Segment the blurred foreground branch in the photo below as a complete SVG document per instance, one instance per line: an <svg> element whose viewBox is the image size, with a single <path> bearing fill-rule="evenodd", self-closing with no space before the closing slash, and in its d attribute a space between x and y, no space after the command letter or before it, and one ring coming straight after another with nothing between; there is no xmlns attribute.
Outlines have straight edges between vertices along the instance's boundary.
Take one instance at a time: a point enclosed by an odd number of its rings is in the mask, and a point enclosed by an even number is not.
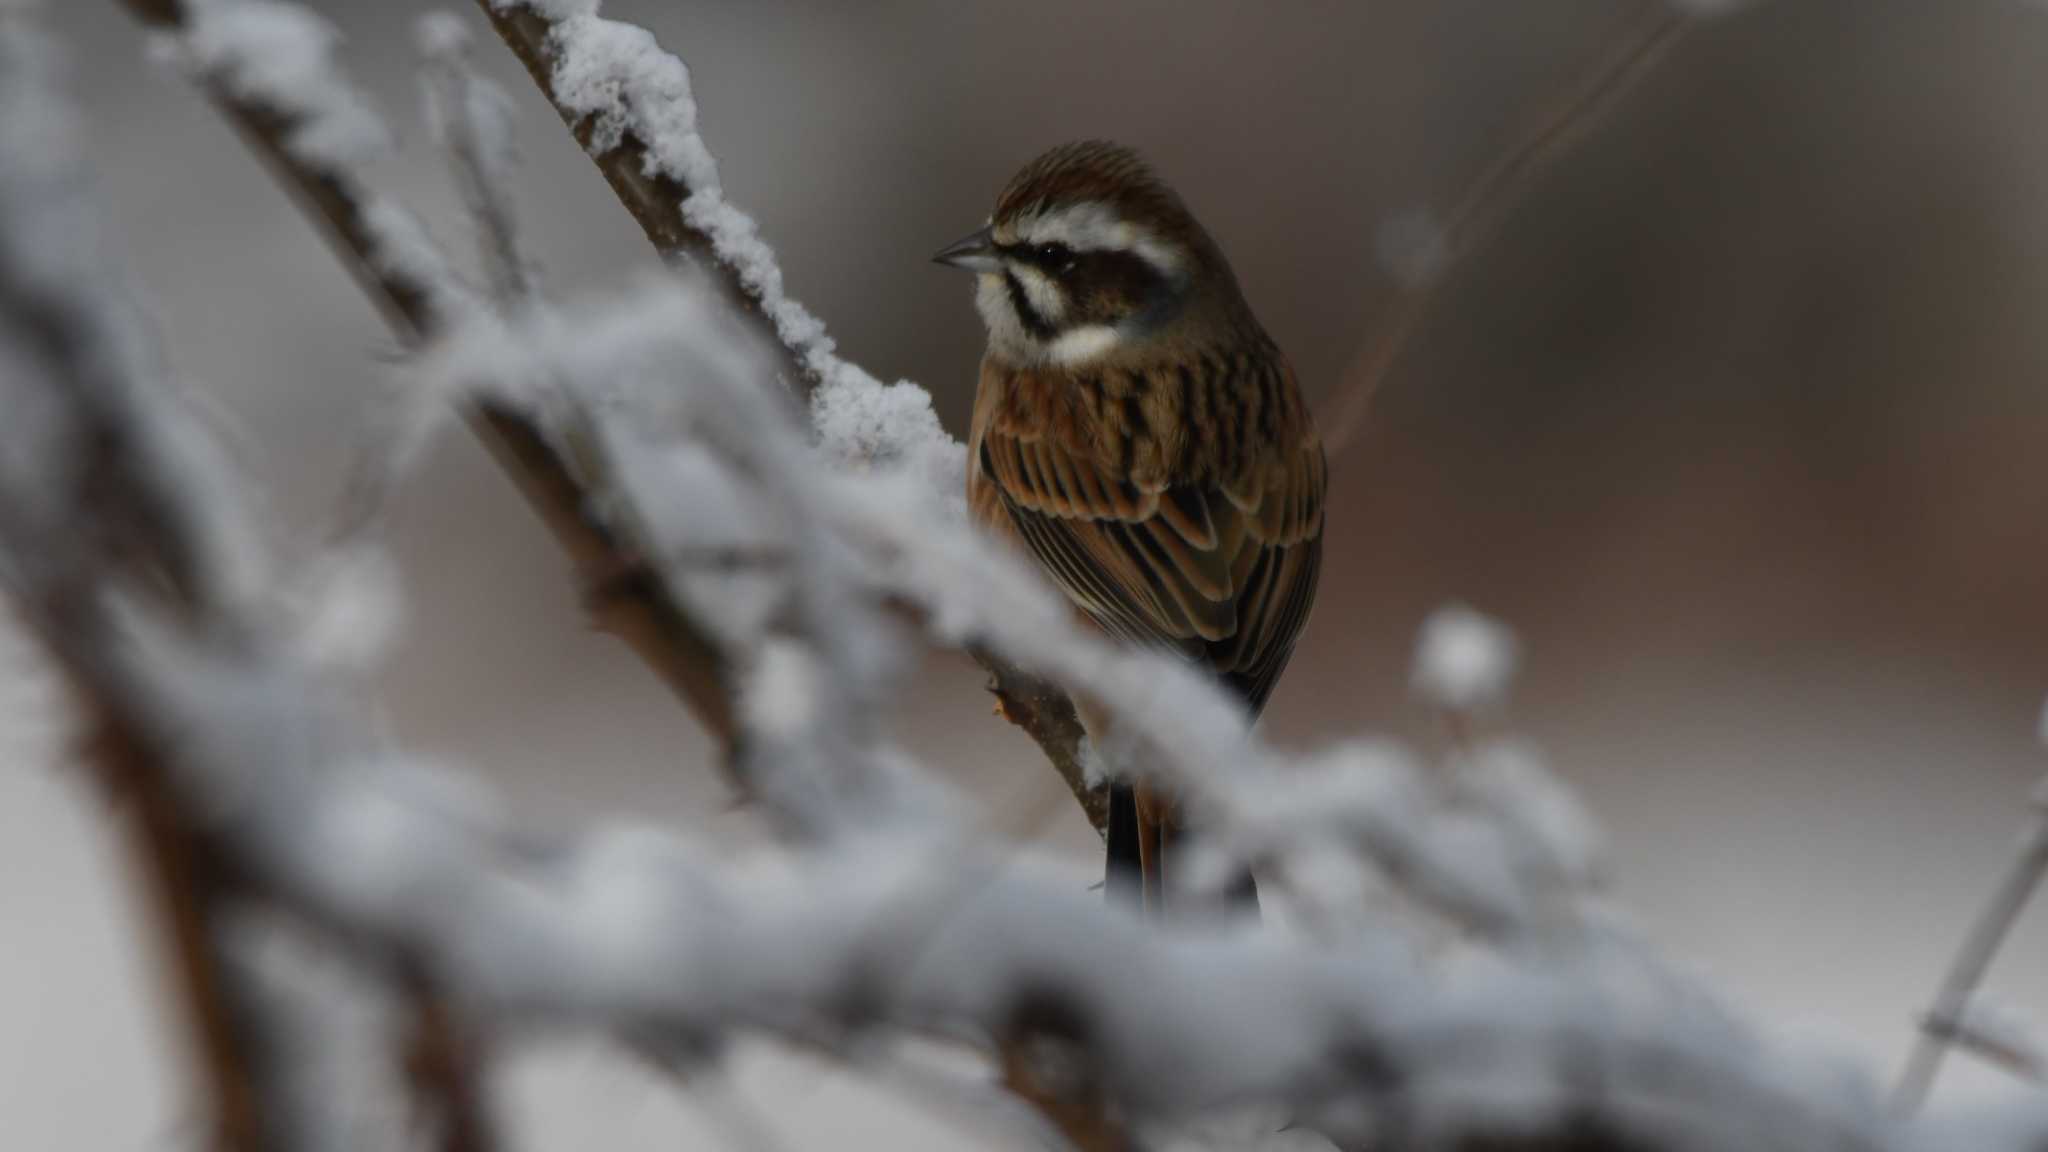
<svg viewBox="0 0 2048 1152"><path fill-rule="evenodd" d="M1100 1100L1086 1112L1131 1133L1204 1125L1249 1109L1271 1109L1353 1146L1460 1149L1814 1148L1903 1152L1915 1146L1854 1092L1818 1093L1721 1014L1680 994L1618 937L1570 934L1487 963L1432 972L1370 934L1317 944L1209 925L1150 925L1111 909L1032 857L1008 858L954 837L944 818L857 816L842 833L760 858L716 858L659 832L625 831L537 841L505 824L472 788L453 788L366 731L349 696L274 634L262 566L213 483L208 445L146 382L118 376L118 389L26 359L0 377L9 410L45 413L43 428L9 428L0 450L0 546L9 588L51 650L160 769L177 802L254 893L322 932L342 955L391 980L415 964L440 988L460 991L461 1022L504 1044L562 1029L603 1029L690 1060L715 1058L732 1036L754 1032L834 1053L863 1037L915 1036L1055 1061L1063 1098ZM688 292L646 301L641 332L664 354L705 345L719 329L712 301ZM839 744L809 727L809 696L763 700L761 747L795 740L764 772L801 772L806 743ZM684 367L718 410L759 385L743 376L712 386L715 358ZM1485 844L1469 813L1451 821L1469 850ZM618 335L593 334L584 352L618 354ZM976 877L974 900L947 899L961 873ZM168 513L141 525L121 513L139 505ZM1428 809L1403 814L1417 832L1441 819ZM1391 818L1389 796L1355 800ZM161 575L195 591L164 594Z"/></svg>
<svg viewBox="0 0 2048 1152"><path fill-rule="evenodd" d="M683 205L732 274L668 279L557 310L477 307L410 223L353 176L365 119L292 6L222 0L198 5L178 48L315 206L409 337L436 334L411 365L422 382L489 402L539 447L553 507L592 548L592 577L634 580L704 642L686 669L725 722L734 768L789 834L770 851L733 857L639 828L540 838L510 825L478 788L410 758L364 721L359 681L335 675L295 645L274 581L211 447L165 394L115 284L67 264L91 230L72 178L40 167L54 135L32 124L0 151L0 180L21 176L30 195L0 198L0 409L0 578L31 626L232 884L235 896L283 910L383 985L415 989L415 1064L441 1100L449 1147L483 1144L480 1035L497 1047L556 1030L599 1030L687 1069L753 1034L843 1057L863 1041L918 1037L980 1056L1087 1149L1142 1146L1250 1119L1322 1131L1346 1147L1430 1150L1838 1149L1844 1152L2020 1152L2048 1141L2048 1114L1935 1130L1890 1115L1868 1082L1788 1056L1644 949L1600 897L1598 848L1571 798L1526 751L1464 733L1449 764L1424 766L1385 744L1358 740L1299 756L1267 746L1214 683L1166 656L1122 649L1085 630L1037 576L946 512L958 491L958 445L938 430L922 392L859 373L780 291L771 260L701 167ZM1160 926L1119 914L1036 854L991 843L887 730L911 628L927 641L982 648L1105 703L1201 816L1188 882L1255 862L1323 916L1314 939L1193 917ZM643 33L579 8L548 31L557 106L594 120L591 147L640 132L647 167L703 161L681 65ZM1498 695L1513 663L1504 645L1466 618L1426 639L1423 682L1457 708ZM796 363L815 378L808 431L768 380ZM313 1142L271 1116L256 1082L247 1147ZM735 282L776 330L767 358L728 312ZM263 1076L228 1028L228 1086ZM1344 903L1367 884L1400 901L1399 914ZM675 561L707 554L775 559L708 568ZM1411 950L1415 916L1447 929ZM658 630L648 643L675 657L680 641Z"/></svg>
<svg viewBox="0 0 2048 1152"><path fill-rule="evenodd" d="M304 1118L279 1090L265 997L245 982L229 941L231 922L250 896L251 878L176 781L177 735L160 727L129 678L124 656L138 612L198 644L237 650L253 642L245 618L254 570L239 526L194 504L195 499L234 499L207 454L162 407L163 370L99 243L89 193L73 155L75 122L57 90L55 52L21 12L0 15L0 254L0 366L11 423L7 482L0 494L1 566L17 612L69 682L86 718L86 757L134 825L140 877L154 896L185 1007L193 1019L210 1098L208 1144L235 1152L305 1145ZM469 1113L474 1101L439 1091L463 1076L461 1049L444 1042L441 1063L422 1079L436 1120L477 1137L449 1141L450 1152L482 1152L489 1147ZM421 1035L444 1034L433 998L421 994Z"/></svg>
<svg viewBox="0 0 2048 1152"><path fill-rule="evenodd" d="M438 331L469 303L422 232L404 211L375 194L355 173L363 152L322 147L319 142L337 135L377 138L377 124L321 124L341 116L368 116L366 108L343 111L304 99L303 77L266 74L261 53L276 50L258 20L282 25L325 70L332 34L311 15L288 5L240 2L188 5L180 0L124 0L137 15L155 27L182 34L197 76L209 98L325 232L341 259L402 340L410 346ZM596 624L624 640L691 708L716 740L729 745L735 733L725 655L647 568L641 551L597 515L576 463L529 419L507 406L486 400L471 406L468 421L570 557ZM325 85L330 93L353 92L342 78L332 74Z"/></svg>

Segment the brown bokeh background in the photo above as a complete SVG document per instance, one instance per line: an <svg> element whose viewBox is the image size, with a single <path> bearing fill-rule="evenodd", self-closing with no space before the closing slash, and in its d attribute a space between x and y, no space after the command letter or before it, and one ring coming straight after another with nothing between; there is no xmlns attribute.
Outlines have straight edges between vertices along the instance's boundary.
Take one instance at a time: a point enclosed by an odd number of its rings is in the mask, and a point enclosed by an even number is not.
<svg viewBox="0 0 2048 1152"><path fill-rule="evenodd" d="M1451 278L1380 393L1369 428L1334 467L1329 554L1317 614L1268 716L1275 739L1302 744L1364 729L1428 738L1404 679L1415 626L1435 604L1461 598L1513 624L1527 656L1514 713L1609 831L1618 891L1659 943L1779 1028L1827 1037L1888 1073L1952 943L2002 865L2042 760L2033 735L2048 672L2048 154L2036 112L2048 98L2048 9L2014 0L1774 0L1698 26L1617 107L1556 156ZM977 223L1012 168L1062 138L1108 134L1146 150L1224 243L1253 303L1318 397L1331 393L1396 298L1375 241L1388 218L1453 203L1543 109L1661 10L1613 0L1391 0L1376 4L613 2L609 13L647 25L688 60L727 186L780 251L790 284L865 367L929 386L949 427L963 429L981 337L965 284L925 256ZM353 440L396 351L354 287L230 133L180 83L151 66L116 4L65 0L53 14L72 44L106 200L180 369L214 401L286 550L304 556L336 501ZM409 740L496 777L534 819L655 818L700 835L743 838L690 723L618 649L583 632L560 561L479 450L454 438L405 497L393 541L413 592L410 625L387 682L393 721ZM179 1115L174 1039L96 802L62 766L45 698L15 678L0 799L0 1035L0 1073L0 1114L27 1117L32 1146L139 1147L172 1131ZM552 292L616 285L653 263L644 243L525 79L488 40L478 55L517 97L526 154L519 200ZM712 1138L658 1089L581 1050L512 1078L531 1137L660 1148ZM404 140L377 175L459 248L468 232L416 113L409 3L327 4ZM989 716L972 667L937 657L903 721L912 743L995 805L1013 804L1044 774L1028 744ZM880 1092L750 1055L741 1078L795 1140L951 1142L952 1132ZM2030 924L1994 982L2010 1001L2048 1015L2048 928ZM1046 835L1080 861L1092 849L1079 817L1064 813Z"/></svg>

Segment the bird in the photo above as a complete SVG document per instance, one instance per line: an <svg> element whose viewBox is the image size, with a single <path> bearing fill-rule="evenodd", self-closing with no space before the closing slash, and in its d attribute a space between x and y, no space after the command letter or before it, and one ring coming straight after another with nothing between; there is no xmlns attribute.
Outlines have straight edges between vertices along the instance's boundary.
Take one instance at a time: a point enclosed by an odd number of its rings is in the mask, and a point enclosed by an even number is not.
<svg viewBox="0 0 2048 1152"><path fill-rule="evenodd" d="M1022 546L1089 623L1119 643L1172 652L1208 670L1257 718L1286 666L1311 610L1320 571L1327 465L1315 425L1289 361L1257 319L1220 247L1173 189L1132 149L1103 139L1057 145L1026 164L1001 191L986 226L935 254L935 262L975 273L975 305L987 330L967 447L967 503L976 523ZM1164 908L1166 866L1182 822L1172 797L1126 772L1112 774L1105 886L1154 911ZM1079 696L1076 709L1099 751L1114 718ZM1256 909L1256 885L1247 871L1231 890Z"/></svg>

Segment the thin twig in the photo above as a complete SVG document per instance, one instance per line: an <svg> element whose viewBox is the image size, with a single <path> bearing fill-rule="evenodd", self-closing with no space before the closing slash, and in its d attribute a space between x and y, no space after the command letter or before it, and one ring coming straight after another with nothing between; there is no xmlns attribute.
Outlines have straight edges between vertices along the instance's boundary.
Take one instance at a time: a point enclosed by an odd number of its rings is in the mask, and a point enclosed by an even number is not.
<svg viewBox="0 0 2048 1152"><path fill-rule="evenodd" d="M1600 113L1609 107L1675 45L1696 19L1674 5L1664 4L1646 30L1538 120L1527 136L1491 166L1465 195L1443 225L1438 252L1429 269L1414 282L1404 285L1391 313L1381 322L1379 334L1364 346L1340 378L1339 386L1325 402L1317 420L1327 454L1334 459L1352 444L1378 390L1433 304L1450 268L1473 250L1491 227L1499 222L1514 193Z"/></svg>
<svg viewBox="0 0 2048 1152"><path fill-rule="evenodd" d="M510 200L509 172L504 170L511 147L509 116L505 93L476 72L469 57L470 43L463 23L451 13L433 12L420 19L420 35L429 120L448 155L450 167L467 210L478 231L478 246L488 273L494 302L502 308L517 308L530 301L534 292L532 261L522 249Z"/></svg>
<svg viewBox="0 0 2048 1152"><path fill-rule="evenodd" d="M1961 945L1925 1018L1932 1023L1963 1020L1989 967L2048 868L2048 795L2037 785L2035 821L2019 843L2007 871ZM1917 1111L1929 1095L1953 1036L1953 1028L1923 1026L1892 1095L1894 1108L1903 1114Z"/></svg>
<svg viewBox="0 0 2048 1152"><path fill-rule="evenodd" d="M1950 1020L1937 1018L1930 1014L1921 1021L1921 1030L1924 1035L1939 1037L1960 1050L1972 1054L2026 1082L2040 1084L2044 1082L2044 1072L2039 1055L2029 1047L2015 1044L2005 1037L1983 1027L1972 1018L1976 1015L1973 1010L1960 1019Z"/></svg>

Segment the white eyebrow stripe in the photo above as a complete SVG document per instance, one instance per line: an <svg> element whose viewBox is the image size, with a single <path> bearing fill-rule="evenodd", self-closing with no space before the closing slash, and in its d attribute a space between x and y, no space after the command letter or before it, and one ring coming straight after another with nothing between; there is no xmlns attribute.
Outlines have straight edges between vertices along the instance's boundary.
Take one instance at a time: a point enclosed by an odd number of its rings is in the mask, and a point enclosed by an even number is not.
<svg viewBox="0 0 2048 1152"><path fill-rule="evenodd" d="M1019 230L1020 240L1030 244L1058 243L1077 251L1127 251L1138 255L1166 276L1178 276L1183 266L1183 254L1177 246L1164 242L1148 231L1119 217L1108 205L1098 202L1086 202L1039 216L1024 223Z"/></svg>

